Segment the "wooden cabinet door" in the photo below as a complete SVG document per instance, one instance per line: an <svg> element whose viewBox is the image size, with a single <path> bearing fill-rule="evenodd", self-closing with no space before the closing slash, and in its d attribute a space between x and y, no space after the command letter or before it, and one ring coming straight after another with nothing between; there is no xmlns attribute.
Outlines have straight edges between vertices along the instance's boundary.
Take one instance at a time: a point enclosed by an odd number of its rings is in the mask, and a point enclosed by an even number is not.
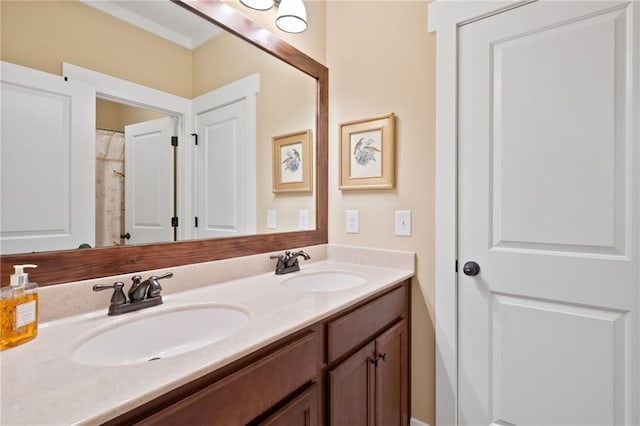
<svg viewBox="0 0 640 426"><path fill-rule="evenodd" d="M259 426L316 426L318 423L318 397L317 384L314 383L312 386L265 420L259 423Z"/></svg>
<svg viewBox="0 0 640 426"><path fill-rule="evenodd" d="M407 324L406 320L402 320L375 340L377 365L375 369L375 424L379 426L399 426L408 424L408 400L407 396L408 388L408 355Z"/></svg>
<svg viewBox="0 0 640 426"><path fill-rule="evenodd" d="M329 423L334 426L364 426L373 424L373 399L375 367L372 362L372 356L375 350L375 344L373 341L340 364L328 374L329 390Z"/></svg>

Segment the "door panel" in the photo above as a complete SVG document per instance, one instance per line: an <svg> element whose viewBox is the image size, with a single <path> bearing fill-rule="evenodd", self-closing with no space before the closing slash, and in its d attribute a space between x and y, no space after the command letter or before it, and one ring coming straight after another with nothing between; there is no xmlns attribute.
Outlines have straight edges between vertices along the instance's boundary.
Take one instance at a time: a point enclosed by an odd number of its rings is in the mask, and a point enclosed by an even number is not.
<svg viewBox="0 0 640 426"><path fill-rule="evenodd" d="M1 183L2 203L0 237L3 254L78 248L79 244L95 245L95 152L94 146L95 122L95 91L89 85L66 80L59 76L8 63L2 61L1 116Z"/></svg>
<svg viewBox="0 0 640 426"><path fill-rule="evenodd" d="M125 126L125 229L131 237L126 244L134 244L175 241L175 231L171 224L171 218L175 216L174 159L174 148L171 144L171 137L176 134L176 123L174 118L169 117Z"/></svg>
<svg viewBox="0 0 640 426"><path fill-rule="evenodd" d="M459 31L459 213L458 257L461 265L473 259L481 266L479 276L458 275L459 358L459 417L461 424L487 424L500 421L520 425L606 425L638 423L638 335L639 275L638 246L640 223L639 194L638 91L633 92L638 76L638 3L536 2L461 27Z"/></svg>
<svg viewBox="0 0 640 426"><path fill-rule="evenodd" d="M228 104L196 113L196 125L198 137L197 158L197 205L198 227L196 231L198 238L209 238L245 235L255 233L255 179L252 179L248 169L254 167L248 159L253 157L249 153L255 141L250 141L247 135L247 103L244 98Z"/></svg>

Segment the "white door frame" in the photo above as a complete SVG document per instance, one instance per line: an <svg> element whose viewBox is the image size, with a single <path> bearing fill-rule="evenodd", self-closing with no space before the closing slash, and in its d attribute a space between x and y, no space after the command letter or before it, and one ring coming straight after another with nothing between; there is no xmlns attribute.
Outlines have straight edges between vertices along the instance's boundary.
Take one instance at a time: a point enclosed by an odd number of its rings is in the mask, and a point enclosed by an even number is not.
<svg viewBox="0 0 640 426"><path fill-rule="evenodd" d="M436 337L436 426L457 425L457 363L458 359L457 336L457 275L455 270L457 255L457 125L458 26L532 2L530 0L517 2L509 1L435 1L429 5L428 18L429 32L437 32L436 43L436 226L435 249L436 319L435 329Z"/></svg>
<svg viewBox="0 0 640 426"><path fill-rule="evenodd" d="M95 88L97 97L117 102L158 111L178 117L177 132L180 141L177 150L178 160L176 173L177 183L178 210L176 214L181 219L177 234L178 240L193 239L193 231L192 221L186 219L193 217L193 183L191 170L193 169L193 152L194 146L191 134L191 100L165 92L68 63L63 63L63 76L75 80L90 84Z"/></svg>

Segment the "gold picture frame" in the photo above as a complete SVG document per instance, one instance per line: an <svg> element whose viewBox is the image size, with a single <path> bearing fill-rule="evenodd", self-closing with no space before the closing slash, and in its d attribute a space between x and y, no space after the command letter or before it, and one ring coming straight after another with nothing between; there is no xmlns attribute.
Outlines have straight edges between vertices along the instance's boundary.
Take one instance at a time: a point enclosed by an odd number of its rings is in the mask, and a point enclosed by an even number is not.
<svg viewBox="0 0 640 426"><path fill-rule="evenodd" d="M371 189L392 189L395 185L395 113L388 114L340 124L340 174L339 189L344 190Z"/></svg>
<svg viewBox="0 0 640 426"><path fill-rule="evenodd" d="M273 193L308 192L312 191L312 130L306 130L304 131L273 137Z"/></svg>

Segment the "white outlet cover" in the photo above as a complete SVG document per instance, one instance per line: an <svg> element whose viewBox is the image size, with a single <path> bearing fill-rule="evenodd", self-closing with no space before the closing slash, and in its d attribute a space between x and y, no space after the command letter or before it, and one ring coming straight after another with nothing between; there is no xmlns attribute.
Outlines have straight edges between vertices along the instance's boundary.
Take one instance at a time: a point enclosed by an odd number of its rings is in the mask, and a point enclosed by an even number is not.
<svg viewBox="0 0 640 426"><path fill-rule="evenodd" d="M307 210L299 210L298 212L299 230L308 230L309 228L309 211Z"/></svg>
<svg viewBox="0 0 640 426"><path fill-rule="evenodd" d="M412 229L411 218L411 211L405 210L407 211L395 211L395 236L411 236Z"/></svg>
<svg viewBox="0 0 640 426"><path fill-rule="evenodd" d="M276 229L277 225L277 217L276 210L267 210L267 229Z"/></svg>
<svg viewBox="0 0 640 426"><path fill-rule="evenodd" d="M359 233L359 210L346 210L346 233L356 234Z"/></svg>

